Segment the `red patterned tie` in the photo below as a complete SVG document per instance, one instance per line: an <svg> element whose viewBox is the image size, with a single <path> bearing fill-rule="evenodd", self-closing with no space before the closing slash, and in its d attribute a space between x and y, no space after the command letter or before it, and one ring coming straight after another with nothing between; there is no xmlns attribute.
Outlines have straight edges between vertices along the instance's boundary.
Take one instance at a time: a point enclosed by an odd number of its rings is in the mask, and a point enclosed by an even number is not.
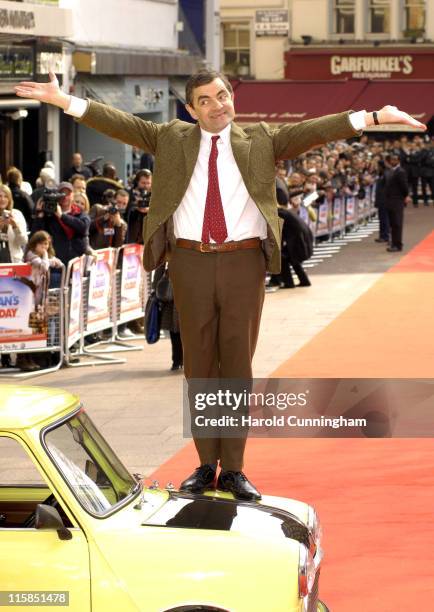
<svg viewBox="0 0 434 612"><path fill-rule="evenodd" d="M212 145L208 165L208 188L207 192L202 233L202 243L210 243L211 238L217 243L223 243L227 237L227 231L222 203L219 186L217 164L217 158L218 154L217 143L219 136L211 136Z"/></svg>

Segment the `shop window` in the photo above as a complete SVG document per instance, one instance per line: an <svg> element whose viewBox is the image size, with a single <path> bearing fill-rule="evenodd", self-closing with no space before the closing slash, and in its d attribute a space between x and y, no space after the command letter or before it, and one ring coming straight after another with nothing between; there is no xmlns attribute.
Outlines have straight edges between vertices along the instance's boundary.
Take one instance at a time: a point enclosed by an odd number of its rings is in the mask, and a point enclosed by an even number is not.
<svg viewBox="0 0 434 612"><path fill-rule="evenodd" d="M404 9L404 24L405 34L408 36L416 36L424 34L425 24L425 17L426 11L425 0L405 0Z"/></svg>
<svg viewBox="0 0 434 612"><path fill-rule="evenodd" d="M369 15L370 33L390 33L390 0L369 0Z"/></svg>
<svg viewBox="0 0 434 612"><path fill-rule="evenodd" d="M233 76L246 76L250 75L250 26L248 22L227 22L222 24L223 56L223 71L227 74Z"/></svg>
<svg viewBox="0 0 434 612"><path fill-rule="evenodd" d="M355 22L355 0L334 0L334 34L354 34Z"/></svg>

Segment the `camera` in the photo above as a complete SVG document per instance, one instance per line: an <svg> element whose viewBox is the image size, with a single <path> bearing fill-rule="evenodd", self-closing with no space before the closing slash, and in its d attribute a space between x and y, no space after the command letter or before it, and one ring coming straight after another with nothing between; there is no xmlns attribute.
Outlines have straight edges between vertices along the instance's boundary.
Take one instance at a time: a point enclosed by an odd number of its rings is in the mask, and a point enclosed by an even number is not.
<svg viewBox="0 0 434 612"><path fill-rule="evenodd" d="M109 203L109 204L106 208L107 213L110 215L114 215L119 212L119 208L113 203Z"/></svg>
<svg viewBox="0 0 434 612"><path fill-rule="evenodd" d="M56 212L58 204L65 196L65 194L54 189L49 189L45 188L42 197L42 211L47 215L52 215Z"/></svg>
<svg viewBox="0 0 434 612"><path fill-rule="evenodd" d="M10 216L11 215L10 211L6 210L2 210L4 211L0 214L0 218L7 220Z"/></svg>
<svg viewBox="0 0 434 612"><path fill-rule="evenodd" d="M141 209L149 207L149 204L151 196L151 192L149 191L144 190L140 190L138 191L138 195L136 198L135 204L137 208L141 208Z"/></svg>

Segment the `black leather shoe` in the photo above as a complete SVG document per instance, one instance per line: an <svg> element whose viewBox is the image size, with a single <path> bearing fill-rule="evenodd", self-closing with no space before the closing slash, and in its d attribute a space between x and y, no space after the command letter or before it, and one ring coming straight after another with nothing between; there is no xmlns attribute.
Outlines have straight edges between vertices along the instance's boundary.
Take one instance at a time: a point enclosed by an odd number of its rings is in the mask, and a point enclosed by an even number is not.
<svg viewBox="0 0 434 612"><path fill-rule="evenodd" d="M195 469L194 473L181 483L180 491L195 493L203 493L205 490L214 489L214 485L216 472L210 465L206 464Z"/></svg>
<svg viewBox="0 0 434 612"><path fill-rule="evenodd" d="M385 249L389 252L399 252L403 249L396 246L392 246Z"/></svg>
<svg viewBox="0 0 434 612"><path fill-rule="evenodd" d="M217 481L217 489L230 492L234 495L235 498L243 500L253 501L261 499L261 495L257 489L252 484L242 472L228 471L221 471Z"/></svg>

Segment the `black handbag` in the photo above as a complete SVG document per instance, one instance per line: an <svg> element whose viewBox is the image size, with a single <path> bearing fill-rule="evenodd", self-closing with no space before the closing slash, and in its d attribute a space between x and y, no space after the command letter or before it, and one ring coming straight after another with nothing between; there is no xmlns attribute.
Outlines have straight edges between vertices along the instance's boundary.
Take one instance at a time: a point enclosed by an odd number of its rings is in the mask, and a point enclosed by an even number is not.
<svg viewBox="0 0 434 612"><path fill-rule="evenodd" d="M167 269L163 274L156 284L156 295L157 299L164 303L170 302L174 302L173 289L172 284L168 275Z"/></svg>
<svg viewBox="0 0 434 612"><path fill-rule="evenodd" d="M145 309L144 327L145 329L145 337L148 344L154 344L159 340L161 328L161 305L159 300L156 296L155 292L152 292L147 301Z"/></svg>

